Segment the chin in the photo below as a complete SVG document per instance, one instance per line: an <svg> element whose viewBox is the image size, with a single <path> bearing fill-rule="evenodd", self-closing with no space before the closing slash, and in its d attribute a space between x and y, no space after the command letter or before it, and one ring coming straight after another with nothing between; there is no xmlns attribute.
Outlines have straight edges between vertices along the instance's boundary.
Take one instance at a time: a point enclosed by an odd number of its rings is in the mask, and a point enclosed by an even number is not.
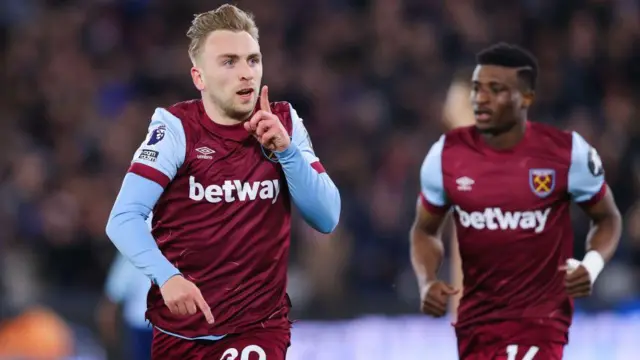
<svg viewBox="0 0 640 360"><path fill-rule="evenodd" d="M256 101L252 101L252 102L246 104L242 104L236 107L236 111L250 114L251 113L253 112L256 106Z"/></svg>
<svg viewBox="0 0 640 360"><path fill-rule="evenodd" d="M245 105L240 105L232 107L229 112L230 117L234 118L241 121L247 120L251 115L255 107L255 105L247 104Z"/></svg>
<svg viewBox="0 0 640 360"><path fill-rule="evenodd" d="M475 124L475 128L479 131L485 133L490 133L494 131L496 129L495 128L492 124L488 123L484 123L476 122Z"/></svg>

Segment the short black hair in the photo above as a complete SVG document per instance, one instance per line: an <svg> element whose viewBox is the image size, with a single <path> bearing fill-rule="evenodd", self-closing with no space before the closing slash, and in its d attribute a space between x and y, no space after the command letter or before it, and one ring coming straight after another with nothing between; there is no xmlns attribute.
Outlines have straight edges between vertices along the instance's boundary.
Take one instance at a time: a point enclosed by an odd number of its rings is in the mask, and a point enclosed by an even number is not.
<svg viewBox="0 0 640 360"><path fill-rule="evenodd" d="M527 50L517 45L500 42L482 50L476 56L476 61L478 65L492 65L501 66L509 68L523 68L517 72L519 79L531 90L535 90L536 86L538 71L538 63L536 57Z"/></svg>

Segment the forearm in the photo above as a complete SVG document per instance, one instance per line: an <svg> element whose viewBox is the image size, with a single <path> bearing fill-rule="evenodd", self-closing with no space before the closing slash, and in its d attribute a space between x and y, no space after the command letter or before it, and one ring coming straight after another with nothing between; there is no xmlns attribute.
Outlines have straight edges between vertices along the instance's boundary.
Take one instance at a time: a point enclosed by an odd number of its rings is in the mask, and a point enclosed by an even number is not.
<svg viewBox="0 0 640 360"><path fill-rule="evenodd" d="M450 257L451 261L451 266L450 270L451 274L452 286L457 289L463 289L463 284L462 263L459 251L459 247L457 239L457 235L450 217L449 222L451 241L451 253ZM457 311L463 292L461 291L452 297L452 301L450 303L450 309L454 323L457 318Z"/></svg>
<svg viewBox="0 0 640 360"><path fill-rule="evenodd" d="M605 262L608 262L613 256L617 248L621 234L621 220L620 216L611 215L593 221L587 240L587 252L592 251L597 251L602 257Z"/></svg>
<svg viewBox="0 0 640 360"><path fill-rule="evenodd" d="M585 209L592 221L592 225L586 242L587 252L580 264L585 267L590 275L592 283L595 281L607 262L612 258L617 248L622 229L622 223L621 216L613 199L613 195L608 187L607 192L603 199L597 203Z"/></svg>
<svg viewBox="0 0 640 360"><path fill-rule="evenodd" d="M180 273L178 269L169 262L160 251L146 221L153 205L162 192L162 187L156 183L133 174L128 174L125 178L121 191L110 215L106 228L107 235L122 254L137 268L150 278L156 285L162 285L171 277Z"/></svg>
<svg viewBox="0 0 640 360"><path fill-rule="evenodd" d="M410 240L411 262L418 281L419 286L421 289L428 283L437 279L437 274L442 262L444 255L444 248L442 242L438 237L429 234L414 225L411 230L410 235Z"/></svg>
<svg viewBox="0 0 640 360"><path fill-rule="evenodd" d="M338 189L326 173L320 173L312 167L293 142L286 150L277 154L286 177L290 194L294 203L307 223L315 229L323 233L331 233L338 224L341 207L341 201Z"/></svg>

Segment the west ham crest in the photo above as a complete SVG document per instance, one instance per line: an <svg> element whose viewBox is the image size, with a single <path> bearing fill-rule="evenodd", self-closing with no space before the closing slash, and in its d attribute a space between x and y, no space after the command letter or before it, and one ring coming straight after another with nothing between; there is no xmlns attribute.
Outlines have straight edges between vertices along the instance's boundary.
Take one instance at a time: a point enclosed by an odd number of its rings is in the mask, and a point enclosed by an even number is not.
<svg viewBox="0 0 640 360"><path fill-rule="evenodd" d="M261 146L261 149L264 156L270 161L274 163L278 163L279 161L278 157L276 155L273 151L267 149L263 146Z"/></svg>
<svg viewBox="0 0 640 360"><path fill-rule="evenodd" d="M555 170L551 169L530 169L529 174L529 179L530 187L533 193L539 197L544 198L550 195L553 191L555 187L556 181L556 174Z"/></svg>

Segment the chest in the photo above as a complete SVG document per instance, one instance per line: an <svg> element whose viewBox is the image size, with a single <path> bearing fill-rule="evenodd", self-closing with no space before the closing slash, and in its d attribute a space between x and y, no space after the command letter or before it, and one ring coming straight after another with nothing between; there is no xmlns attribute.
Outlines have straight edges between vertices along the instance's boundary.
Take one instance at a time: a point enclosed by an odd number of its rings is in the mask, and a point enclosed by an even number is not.
<svg viewBox="0 0 640 360"><path fill-rule="evenodd" d="M286 185L281 168L274 154L262 148L258 142L251 138L241 142L209 137L202 137L188 148L185 158L185 162L182 170L189 180L190 197L200 198L210 203L226 202L224 203L268 200L275 201L279 196L282 186Z"/></svg>
<svg viewBox="0 0 640 360"><path fill-rule="evenodd" d="M489 157L484 154L471 151L466 152L443 160L443 183L448 199L452 204L471 211L483 211L488 208L499 208L507 210L519 210L545 208L552 205L559 200L567 198L568 166L555 158L541 153L532 153L521 155L507 155L496 157Z"/></svg>

